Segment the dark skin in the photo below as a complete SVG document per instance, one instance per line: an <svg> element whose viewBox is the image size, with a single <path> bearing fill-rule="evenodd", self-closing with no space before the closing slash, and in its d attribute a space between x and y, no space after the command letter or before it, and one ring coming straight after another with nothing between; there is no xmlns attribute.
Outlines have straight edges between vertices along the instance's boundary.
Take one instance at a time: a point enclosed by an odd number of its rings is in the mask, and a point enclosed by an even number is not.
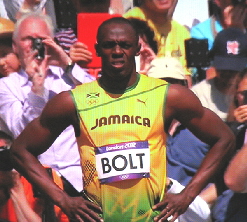
<svg viewBox="0 0 247 222"><path fill-rule="evenodd" d="M100 79L101 84L109 91L113 91L117 89L121 91L132 85L136 82L136 73L134 60L136 55L138 55L141 47L138 43L136 35L133 32L131 27L126 27L128 33L129 32L128 38L125 34L125 31L119 29L117 24L112 24L112 30L108 28L108 35L102 35L104 34L98 36L98 44L94 45L98 55L102 57L102 76Z"/></svg>
<svg viewBox="0 0 247 222"><path fill-rule="evenodd" d="M70 197L53 183L42 166L36 158L36 156L44 152L67 126L73 125L76 133L79 133L79 122L76 113L76 109L69 92L63 92L50 100L39 118L30 123L22 133L15 141L11 149L13 158L16 168L28 178L33 183L39 186L41 190L49 196L53 202L59 206L69 217L78 219L78 221L85 221L94 222L103 220L97 215L102 211L99 207L80 197ZM212 146L197 173L183 191L178 194L166 194L164 200L152 207L158 209L162 212L153 221L165 221L169 216L173 215L172 222L181 214L185 212L189 205L207 184L228 158L232 151L234 146L234 136L224 123L217 116L207 109L203 108L195 95L185 87L173 84L169 88L167 98L165 118L166 122L165 128L167 132L173 119L176 119L188 128L198 137ZM115 91L117 87L121 91L134 84L137 78L134 57L139 51L138 38L130 24L114 23L106 24L99 32L96 48L97 52L102 58L102 68L103 74L99 81L107 91Z"/></svg>
<svg viewBox="0 0 247 222"><path fill-rule="evenodd" d="M9 194L8 190L13 186L12 174L11 170L5 171L1 171L0 169L0 208L6 203L9 198ZM8 142L4 139L0 138L0 147L8 145Z"/></svg>
<svg viewBox="0 0 247 222"><path fill-rule="evenodd" d="M1 182L0 187L0 209L5 203L6 205L6 203L9 198L9 194L8 190L12 185L12 176L11 171L0 171L0 184Z"/></svg>

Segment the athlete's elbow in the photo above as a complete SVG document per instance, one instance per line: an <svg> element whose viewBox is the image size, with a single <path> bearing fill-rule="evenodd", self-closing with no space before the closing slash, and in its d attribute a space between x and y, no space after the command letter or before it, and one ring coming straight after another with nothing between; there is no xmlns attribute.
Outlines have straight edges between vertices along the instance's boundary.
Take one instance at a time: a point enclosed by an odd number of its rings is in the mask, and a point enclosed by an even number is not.
<svg viewBox="0 0 247 222"><path fill-rule="evenodd" d="M236 139L234 134L229 130L229 131L226 136L225 134L223 138L222 138L225 144L225 149L227 152L230 158L231 158L234 153L235 148L236 144Z"/></svg>

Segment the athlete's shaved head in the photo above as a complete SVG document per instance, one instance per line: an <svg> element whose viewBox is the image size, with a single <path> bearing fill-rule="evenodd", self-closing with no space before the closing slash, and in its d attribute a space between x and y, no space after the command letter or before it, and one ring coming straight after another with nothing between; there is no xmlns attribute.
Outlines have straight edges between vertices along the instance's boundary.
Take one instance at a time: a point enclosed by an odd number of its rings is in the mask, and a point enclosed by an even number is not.
<svg viewBox="0 0 247 222"><path fill-rule="evenodd" d="M137 31L134 26L129 20L122 17L115 17L111 18L105 21L99 26L97 34L97 42L100 42L102 34L103 33L105 32L105 27L111 24L124 24L129 25L132 29L134 33L134 34L136 37L136 39L137 43L139 39L139 35Z"/></svg>

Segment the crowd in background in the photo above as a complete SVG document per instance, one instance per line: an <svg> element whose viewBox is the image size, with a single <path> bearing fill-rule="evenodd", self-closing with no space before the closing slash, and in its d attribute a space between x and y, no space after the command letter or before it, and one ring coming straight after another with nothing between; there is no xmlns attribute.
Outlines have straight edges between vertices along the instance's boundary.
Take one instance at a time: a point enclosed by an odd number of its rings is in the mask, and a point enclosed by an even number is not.
<svg viewBox="0 0 247 222"><path fill-rule="evenodd" d="M11 163L9 151L12 141L16 139L28 124L40 115L47 102L55 95L74 88L79 85L96 80L102 75L100 64L94 67L90 65L98 56L86 43L80 41L79 34L97 41L91 36L80 32L77 19L78 14L84 13L105 14L127 18L134 26L138 32L141 49L139 55L135 57L137 73L161 79L171 84L180 84L192 90L199 99L203 106L214 112L230 127L236 138L236 147L231 164L227 163L212 180L191 205L187 212L179 217L177 221L197 222L206 221L219 222L223 221L234 222L247 221L247 207L246 182L247 174L242 167L236 168L237 164L247 167L245 134L247 117L247 85L246 80L247 66L247 1L227 0L170 0L170 8L162 8L158 0L18 0L0 0L0 221L20 222L43 221L77 221L70 219L41 194L23 177L14 168ZM196 173L211 146L197 139L191 132L178 122L173 121L167 141L167 166L168 184L173 183L174 188L167 192L180 192ZM39 161L47 168L55 182L73 197L80 196L83 188L80 158L72 125L63 132L46 152L37 154ZM32 48L38 38L46 46L38 59L39 48ZM242 186L233 181L241 181ZM54 209L52 213L49 209Z"/></svg>

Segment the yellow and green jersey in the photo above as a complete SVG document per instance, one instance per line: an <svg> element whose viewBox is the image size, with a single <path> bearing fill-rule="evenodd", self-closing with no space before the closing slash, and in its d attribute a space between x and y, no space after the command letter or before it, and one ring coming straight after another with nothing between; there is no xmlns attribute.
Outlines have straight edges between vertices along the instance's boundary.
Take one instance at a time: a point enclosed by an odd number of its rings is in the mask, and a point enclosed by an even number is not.
<svg viewBox="0 0 247 222"><path fill-rule="evenodd" d="M144 76L138 74L138 79L136 83L121 94L114 94L106 92L100 85L98 81L84 84L77 87L71 91L76 106L80 121L80 126L81 130L80 135L77 139L79 147L84 178L83 177L85 191L90 200L102 207L103 211L103 218L105 222L114 222L118 221L131 222L136 222L153 221L153 218L159 213L152 210L152 206L161 201L164 196L166 180L166 135L164 131L164 121L165 105L168 85L165 81Z"/></svg>

